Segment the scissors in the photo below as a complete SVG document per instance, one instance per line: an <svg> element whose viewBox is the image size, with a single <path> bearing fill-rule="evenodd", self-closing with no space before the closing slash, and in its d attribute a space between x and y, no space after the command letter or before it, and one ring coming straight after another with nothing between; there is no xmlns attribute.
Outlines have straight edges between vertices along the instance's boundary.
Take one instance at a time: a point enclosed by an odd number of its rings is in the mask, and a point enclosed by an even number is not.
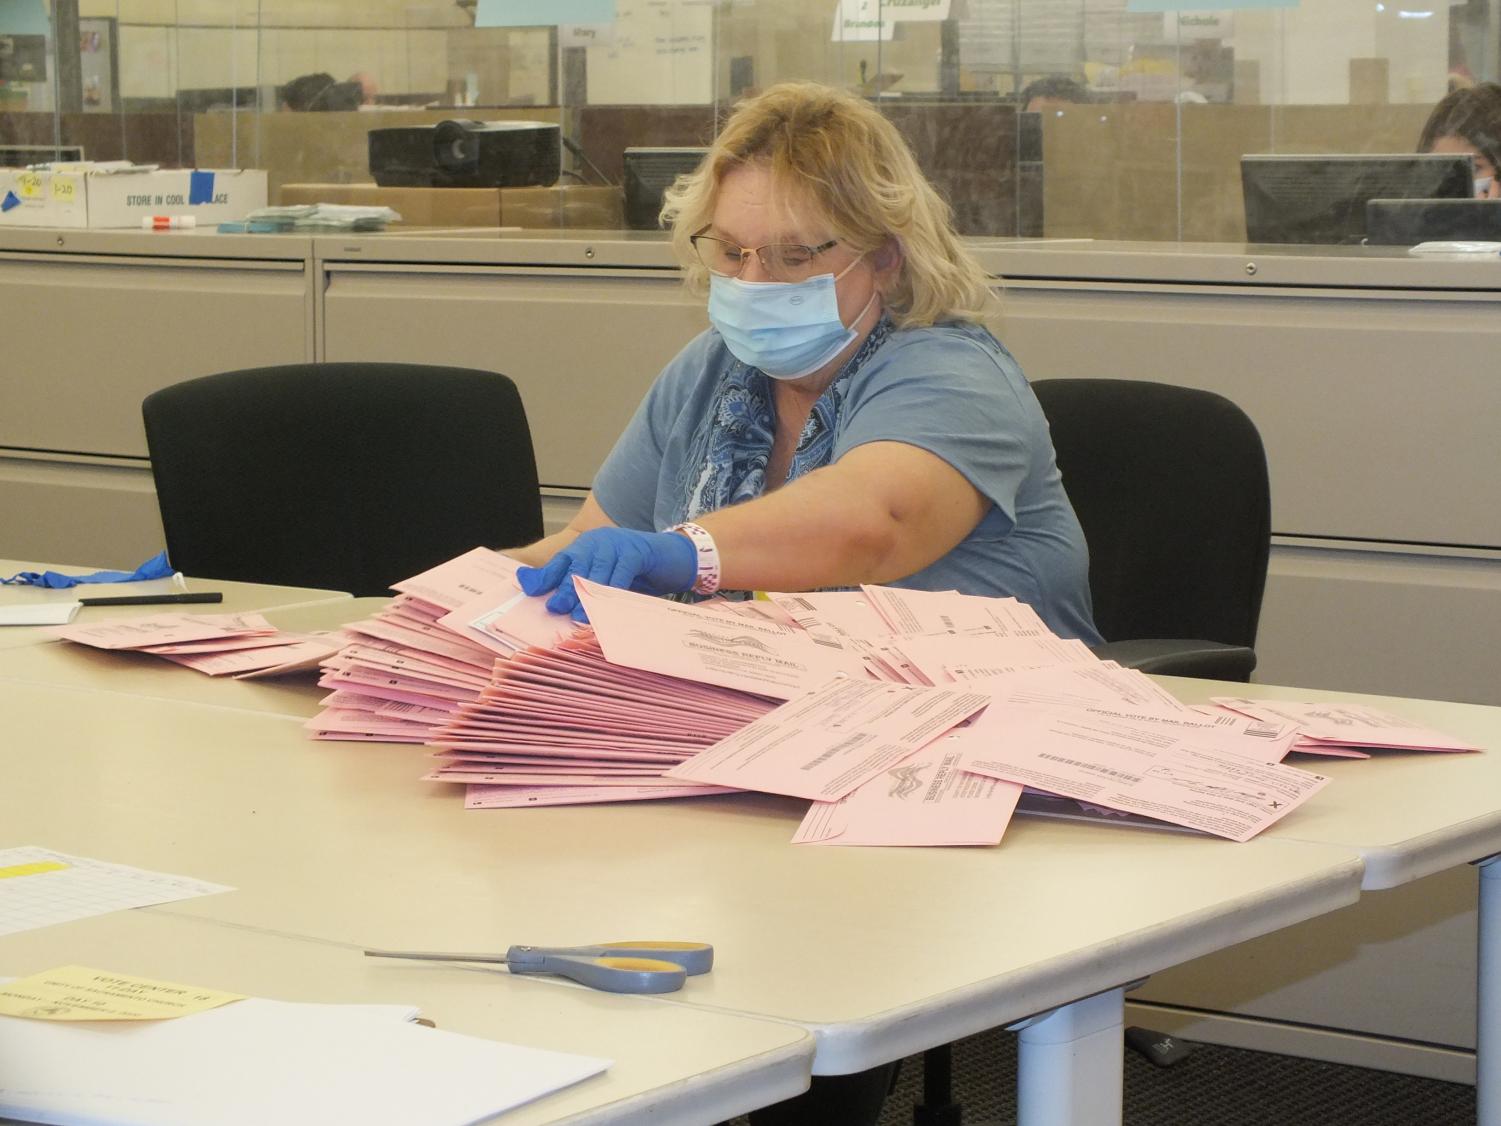
<svg viewBox="0 0 1501 1126"><path fill-rule="evenodd" d="M713 947L707 943L670 941L638 940L569 947L513 945L503 955L484 953L456 953L365 949L365 956L421 960L505 963L512 974L549 974L566 977L601 991L624 993L666 993L682 988L687 976L708 973L713 963Z"/></svg>

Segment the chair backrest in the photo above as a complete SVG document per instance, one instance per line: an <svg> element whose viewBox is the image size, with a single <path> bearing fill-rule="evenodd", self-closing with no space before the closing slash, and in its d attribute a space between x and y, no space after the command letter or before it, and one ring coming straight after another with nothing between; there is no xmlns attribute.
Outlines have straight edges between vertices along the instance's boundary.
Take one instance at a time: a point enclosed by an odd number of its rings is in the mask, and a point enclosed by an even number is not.
<svg viewBox="0 0 1501 1126"><path fill-rule="evenodd" d="M1096 624L1107 641L1143 638L1192 638L1254 646L1271 542L1269 488L1265 452L1255 425L1237 405L1213 392L1136 380L1054 379L1032 384L1049 424L1064 486L1080 519L1090 550L1090 583Z"/></svg>
<svg viewBox="0 0 1501 1126"><path fill-rule="evenodd" d="M532 541L542 534L541 504L532 443L523 406L513 381L498 373L433 366L375 363L297 364L239 371L192 379L152 393L142 403L146 436L170 560L180 571L204 577L346 590L358 595L381 594L397 581L477 546L508 547Z"/></svg>

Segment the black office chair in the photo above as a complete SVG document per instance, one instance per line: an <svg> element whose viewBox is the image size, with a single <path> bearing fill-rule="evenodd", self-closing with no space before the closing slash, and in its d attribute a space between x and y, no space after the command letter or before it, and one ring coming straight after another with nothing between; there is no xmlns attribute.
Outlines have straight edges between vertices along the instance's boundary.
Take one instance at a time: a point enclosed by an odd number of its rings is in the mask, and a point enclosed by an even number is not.
<svg viewBox="0 0 1501 1126"><path fill-rule="evenodd" d="M542 535L541 504L532 443L523 405L513 381L497 373L444 367L382 363L290 364L192 379L152 393L142 403L146 436L170 560L175 568L200 577L343 590L358 595L383 594L397 581L477 546L507 547L529 542Z"/></svg>
<svg viewBox="0 0 1501 1126"><path fill-rule="evenodd" d="M1090 584L1096 624L1107 642L1096 653L1147 672L1246 681L1256 665L1254 646L1267 569L1270 540L1269 484L1264 448L1252 420L1230 400L1208 391L1144 381L1099 379L1061 379L1032 385L1049 423L1064 485L1082 525L1090 551Z"/></svg>
<svg viewBox="0 0 1501 1126"><path fill-rule="evenodd" d="M1095 622L1107 642L1095 648L1096 655L1145 672L1247 682L1256 664L1254 647L1271 543L1269 485L1264 448L1254 424L1234 402L1207 391L1143 381L1078 378L1038 381L1032 385L1049 423L1063 483L1084 530L1090 553L1090 584ZM952 1054L947 1044L924 1052L924 1101L913 1109L915 1126L958 1126L963 1111L952 1099Z"/></svg>

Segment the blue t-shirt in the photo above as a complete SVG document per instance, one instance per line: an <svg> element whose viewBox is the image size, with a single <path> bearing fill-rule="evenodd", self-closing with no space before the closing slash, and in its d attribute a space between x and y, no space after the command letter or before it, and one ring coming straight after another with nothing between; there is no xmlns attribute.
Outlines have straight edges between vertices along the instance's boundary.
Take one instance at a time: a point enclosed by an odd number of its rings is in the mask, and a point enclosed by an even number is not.
<svg viewBox="0 0 1501 1126"><path fill-rule="evenodd" d="M789 480L868 442L895 441L921 448L941 458L964 476L993 506L966 539L931 565L888 585L1017 598L1030 604L1059 636L1100 641L1091 616L1086 543L1057 468L1046 420L1016 361L984 328L964 321L913 329L892 329L884 322L834 380L816 405L793 459ZM659 530L761 492L772 433L769 377L735 359L711 328L692 340L656 380L596 477L593 496L616 525L640 530ZM715 477L735 478L717 489Z"/></svg>

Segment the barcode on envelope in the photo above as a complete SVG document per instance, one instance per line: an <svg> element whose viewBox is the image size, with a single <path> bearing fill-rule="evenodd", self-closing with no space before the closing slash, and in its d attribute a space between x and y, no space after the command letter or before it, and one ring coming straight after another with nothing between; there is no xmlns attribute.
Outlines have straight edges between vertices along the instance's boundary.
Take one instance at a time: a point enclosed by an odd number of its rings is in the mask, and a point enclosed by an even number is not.
<svg viewBox="0 0 1501 1126"><path fill-rule="evenodd" d="M1141 780L1140 776L1108 767L1101 764L1082 761L1043 752L1038 757L1051 761L1061 763L1129 782L1137 782Z"/></svg>

